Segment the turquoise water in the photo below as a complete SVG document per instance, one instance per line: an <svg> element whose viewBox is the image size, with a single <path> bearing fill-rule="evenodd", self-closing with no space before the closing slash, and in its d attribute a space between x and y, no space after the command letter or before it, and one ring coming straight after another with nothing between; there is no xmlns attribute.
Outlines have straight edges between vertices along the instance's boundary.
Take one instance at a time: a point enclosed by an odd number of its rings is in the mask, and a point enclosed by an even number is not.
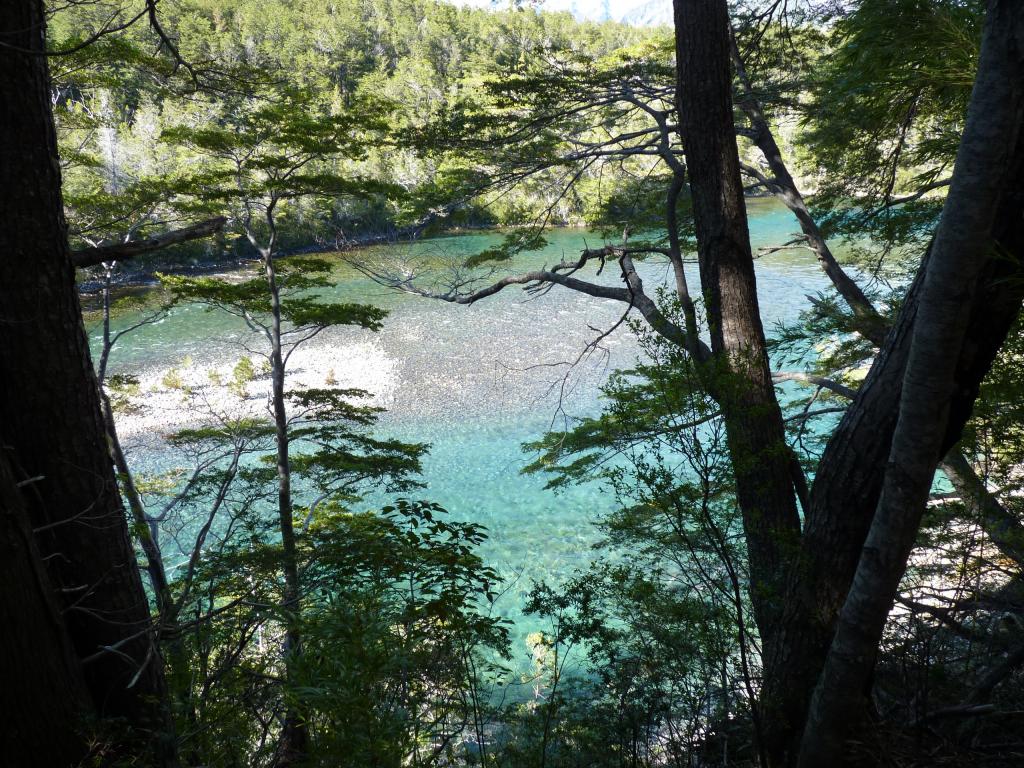
<svg viewBox="0 0 1024 768"><path fill-rule="evenodd" d="M341 281L332 293L339 298L374 303L391 311L384 329L377 335L340 328L318 343L341 346L371 342L389 363L391 384L383 399L387 409L380 432L433 445L424 463L422 496L446 507L453 517L482 523L491 535L481 554L512 580L497 608L516 622L516 655L528 654L521 637L537 628L521 615L521 604L534 579L557 580L589 562L597 535L592 524L611 508L614 499L595 483L571 488L557 495L543 489L544 478L519 474L528 459L519 446L568 418L595 413L600 408L598 388L612 369L631 365L638 354L635 340L624 326L603 341L602 349L571 370L564 386L565 362L575 360L586 343L617 320L624 306L556 288L534 299L514 287L470 307L389 291L348 269L340 269ZM238 359L239 343L250 336L239 320L194 306L177 307L166 320L125 337L116 350L112 370L136 372L151 367L166 367L191 354L197 361ZM825 289L826 283L809 251L782 251L757 261L759 294L766 328L794 318L808 304L804 295ZM497 234L473 233L432 239L411 245L374 248L373 255L427 261L436 267L448 258L457 259L499 241ZM752 242L755 247L785 243L798 228L791 214L773 201L755 200L749 204ZM511 266L516 271L573 257L585 242L593 247L600 239L579 230L555 230L545 251L517 258ZM639 266L648 291L671 278L667 265L651 262ZM144 466L160 460L139 448L134 459ZM611 264L598 279L614 285L618 273ZM127 315L117 320L122 326L135 320ZM690 285L698 285L695 265Z"/></svg>

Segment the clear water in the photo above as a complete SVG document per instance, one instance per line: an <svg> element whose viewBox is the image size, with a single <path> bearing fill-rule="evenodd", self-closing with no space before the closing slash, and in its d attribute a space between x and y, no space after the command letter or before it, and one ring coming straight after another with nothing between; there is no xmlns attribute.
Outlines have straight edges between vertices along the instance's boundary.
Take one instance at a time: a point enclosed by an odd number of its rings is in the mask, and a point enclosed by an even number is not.
<svg viewBox="0 0 1024 768"><path fill-rule="evenodd" d="M338 268L342 279L332 293L339 298L378 304L391 312L379 335L348 329L333 330L321 343L340 344L374 340L392 364L395 383L384 403L389 410L380 427L384 433L433 445L424 463L422 496L446 507L454 517L484 524L491 535L481 554L514 581L497 608L515 622L515 653L523 658L529 653L521 638L538 628L520 610L533 579L557 580L589 562L597 536L593 523L612 507L613 499L596 483L571 488L556 495L543 489L544 478L519 474L529 459L519 447L567 417L594 414L600 407L598 388L613 368L631 366L639 351L628 329L620 328L602 343L602 350L574 368L564 387L565 362L575 360L597 330L612 326L624 306L558 288L533 299L514 287L469 307L389 291L347 268ZM167 367L189 354L197 360L237 359L241 353L237 344L249 335L239 321L224 314L184 305L159 324L143 328L121 340L112 363L113 370L137 372L152 366ZM766 329L778 322L792 320L807 303L804 295L825 289L826 282L809 251L782 251L757 260L758 287ZM436 262L448 257L464 256L496 243L500 235L473 233L433 239L410 245L376 248L377 254L401 250L405 255ZM751 236L754 247L785 243L798 228L790 213L772 200L749 202ZM517 271L574 257L585 242L594 245L599 239L580 230L555 230L545 251L517 258L511 266ZM666 264L646 263L639 267L649 292L670 277ZM612 263L598 279L614 285L618 276ZM144 465L160 458L138 454L134 459ZM132 323L132 316L122 316L118 324ZM695 265L690 285L698 285Z"/></svg>

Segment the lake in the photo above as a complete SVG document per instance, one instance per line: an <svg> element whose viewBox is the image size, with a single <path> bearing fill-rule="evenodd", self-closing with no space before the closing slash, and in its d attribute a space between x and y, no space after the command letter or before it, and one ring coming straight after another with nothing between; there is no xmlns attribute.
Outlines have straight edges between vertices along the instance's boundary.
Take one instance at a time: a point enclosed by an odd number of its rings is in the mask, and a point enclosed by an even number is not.
<svg viewBox="0 0 1024 768"><path fill-rule="evenodd" d="M618 319L625 306L557 288L533 298L514 287L470 307L389 291L339 263L339 282L331 297L376 304L391 312L379 334L336 328L318 339L312 353L296 362L308 375L323 376L326 364L340 385L376 390L387 411L380 424L380 433L433 445L423 467L424 489L418 495L447 507L453 517L483 523L491 536L480 554L514 582L497 607L515 622L515 655L529 654L522 637L534 628L520 610L533 579L556 580L587 564L598 537L593 525L615 502L597 482L554 493L543 489L545 478L519 474L529 459L519 446L575 416L596 414L600 407L599 388L613 368L631 366L639 352L632 334L624 325L602 342L602 349L571 369L564 364L577 359L586 344ZM238 345L251 337L238 319L196 306L180 306L161 322L135 331L119 343L112 358L111 371L144 374L157 381L166 369L190 355L194 366L219 366L226 371L245 351ZM766 331L780 321L792 321L807 304L805 295L826 289L827 283L810 251L787 249L757 260L758 288ZM437 264L474 253L501 240L496 233L473 233L434 238L408 245L375 247L372 254ZM783 244L799 229L794 217L774 200L748 201L753 247ZM544 251L515 258L510 267L517 271L576 257L581 246L600 244L600 239L579 229L551 231ZM148 428L126 438L133 464L143 471L165 468L166 456ZM648 293L670 278L669 268L661 262L638 265ZM598 280L617 283L618 270L611 263ZM122 328L138 318L128 313L116 319ZM694 264L690 285L699 285Z"/></svg>

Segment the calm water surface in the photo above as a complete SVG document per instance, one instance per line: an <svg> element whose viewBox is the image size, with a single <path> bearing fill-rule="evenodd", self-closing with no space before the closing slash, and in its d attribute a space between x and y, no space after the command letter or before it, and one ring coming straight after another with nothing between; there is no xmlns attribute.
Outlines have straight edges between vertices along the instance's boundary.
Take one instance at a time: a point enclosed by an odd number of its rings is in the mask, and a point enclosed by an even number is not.
<svg viewBox="0 0 1024 768"><path fill-rule="evenodd" d="M568 417L594 414L600 407L598 388L613 368L631 366L638 353L635 340L624 326L602 343L603 350L573 370L566 387L561 385L568 361L576 360L587 341L618 320L624 305L580 295L557 287L541 297L531 298L515 287L470 307L391 292L348 269L340 268L341 279L334 297L377 304L391 311L384 328L378 335L343 328L331 332L325 343L343 345L371 342L390 365L392 384L383 397L387 410L380 432L433 445L424 463L422 496L446 507L454 517L484 524L491 535L481 554L495 567L516 579L498 607L515 622L519 638L536 628L520 615L523 598L534 579L556 580L588 564L597 535L592 524L613 506L613 498L596 483L571 488L556 495L543 489L544 478L519 474L529 457L519 447ZM189 354L199 361L238 359L248 334L240 323L224 314L184 305L163 322L126 336L116 349L113 370L135 372L156 366L167 367ZM779 321L793 320L807 302L804 295L825 289L826 283L809 251L782 251L757 261L758 287L766 330ZM772 201L749 201L752 243L756 247L785 243L799 227L788 211ZM441 237L402 247L403 254L432 263L473 253L497 242L500 236L487 233ZM593 247L600 238L579 230L555 230L544 252L516 258L512 268L520 270L575 257L585 242ZM665 264L650 263L639 266L648 292L671 276ZM134 458L140 467L158 466L161 458L140 450ZM599 280L617 283L617 270L610 264ZM374 248L376 255L392 255L397 246ZM516 655L526 654L525 645L517 642ZM698 284L694 265L690 285Z"/></svg>

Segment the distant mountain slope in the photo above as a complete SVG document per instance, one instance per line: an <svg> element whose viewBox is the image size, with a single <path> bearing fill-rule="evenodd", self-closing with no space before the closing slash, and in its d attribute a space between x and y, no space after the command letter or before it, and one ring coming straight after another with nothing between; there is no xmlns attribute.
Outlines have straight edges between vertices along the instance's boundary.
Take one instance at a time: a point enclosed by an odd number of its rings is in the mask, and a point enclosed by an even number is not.
<svg viewBox="0 0 1024 768"><path fill-rule="evenodd" d="M671 26L673 22L673 7L672 0L646 0L619 16L619 21L629 25L642 27L661 26Z"/></svg>

